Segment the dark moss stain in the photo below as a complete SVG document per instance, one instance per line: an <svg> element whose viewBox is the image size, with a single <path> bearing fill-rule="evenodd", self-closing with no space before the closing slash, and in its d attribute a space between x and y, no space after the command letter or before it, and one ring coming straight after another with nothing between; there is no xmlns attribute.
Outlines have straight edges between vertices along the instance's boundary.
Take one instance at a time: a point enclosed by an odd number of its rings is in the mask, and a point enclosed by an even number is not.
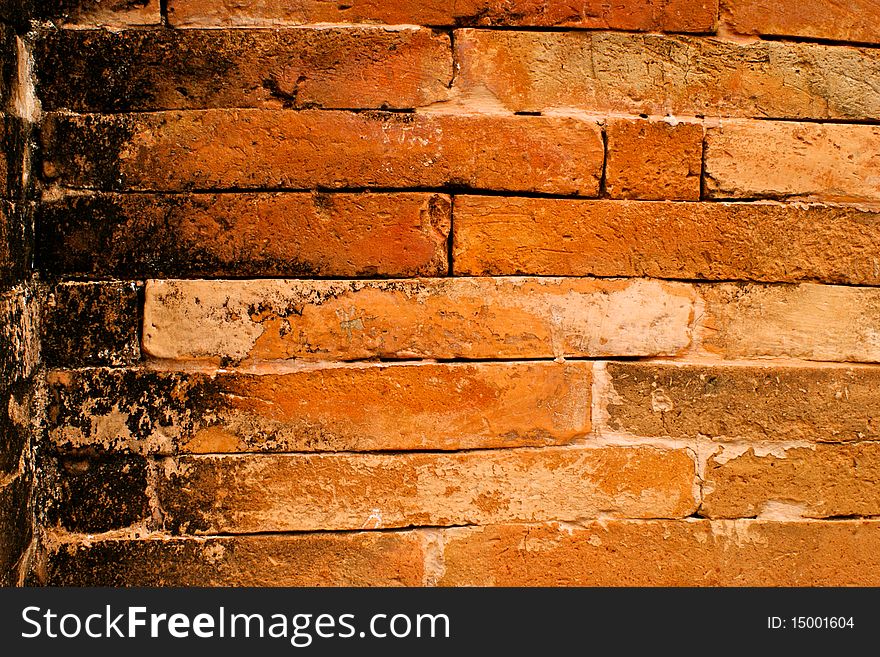
<svg viewBox="0 0 880 657"><path fill-rule="evenodd" d="M63 23L72 22L94 13L97 10L116 12L122 12L145 8L149 4L149 0L39 0L34 8L34 17L43 20L49 20Z"/></svg>
<svg viewBox="0 0 880 657"><path fill-rule="evenodd" d="M109 116L87 115L74 116L51 114L46 117L41 127L40 142L41 175L46 180L74 187L88 187L112 190L125 188L127 182L121 172L121 152L133 137L135 118L128 116Z"/></svg>
<svg viewBox="0 0 880 657"><path fill-rule="evenodd" d="M50 290L44 309L42 357L50 366L119 365L134 363L140 359L138 284L127 282L89 283L60 283Z"/></svg>
<svg viewBox="0 0 880 657"><path fill-rule="evenodd" d="M34 227L34 204L30 202L21 202L13 203L5 201L0 201L0 289L8 288L25 280L31 272L33 261Z"/></svg>
<svg viewBox="0 0 880 657"><path fill-rule="evenodd" d="M129 526L144 521L150 513L147 491L147 461L143 457L131 455L113 455L98 459L94 458L61 457L56 459L46 458L41 468L44 475L43 485L47 493L46 519L51 524L57 524L68 530L84 532L102 532Z"/></svg>
<svg viewBox="0 0 880 657"><path fill-rule="evenodd" d="M33 511L32 492L32 478L27 474L14 479L7 486L0 488L0 586L6 587L16 585L18 577L17 561L30 544L33 532L31 521Z"/></svg>

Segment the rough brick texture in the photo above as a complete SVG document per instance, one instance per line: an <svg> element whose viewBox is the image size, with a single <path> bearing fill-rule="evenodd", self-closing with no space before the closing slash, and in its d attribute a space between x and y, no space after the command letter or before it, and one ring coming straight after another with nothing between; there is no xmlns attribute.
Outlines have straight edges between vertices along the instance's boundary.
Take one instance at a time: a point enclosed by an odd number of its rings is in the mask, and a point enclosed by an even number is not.
<svg viewBox="0 0 880 657"><path fill-rule="evenodd" d="M787 36L870 43L880 43L880 32L876 22L878 6L874 0L849 0L843 3L832 0L816 0L807 3L794 0L721 0L722 17L732 30L741 34Z"/></svg>

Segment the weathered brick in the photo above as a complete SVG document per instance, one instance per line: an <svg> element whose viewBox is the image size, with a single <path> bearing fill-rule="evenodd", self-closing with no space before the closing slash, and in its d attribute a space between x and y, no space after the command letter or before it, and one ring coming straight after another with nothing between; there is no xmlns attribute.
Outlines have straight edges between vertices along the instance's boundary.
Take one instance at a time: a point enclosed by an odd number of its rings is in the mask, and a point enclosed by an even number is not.
<svg viewBox="0 0 880 657"><path fill-rule="evenodd" d="M801 2L797 0L721 0L722 19L732 31L742 34L803 37L855 42L880 43L880 32L877 21L879 15L876 0L849 0L843 3L832 0L814 0L810 2Z"/></svg>
<svg viewBox="0 0 880 657"><path fill-rule="evenodd" d="M0 390L30 376L38 364L40 357L40 334L39 301L34 290L28 286L20 285L0 295Z"/></svg>
<svg viewBox="0 0 880 657"><path fill-rule="evenodd" d="M140 357L139 320L139 290L142 286L138 283L113 281L109 282L66 282L55 285L50 291L43 309L43 354L47 363L57 366L122 365L136 362Z"/></svg>
<svg viewBox="0 0 880 657"><path fill-rule="evenodd" d="M98 458L63 457L44 463L41 469L44 479L41 484L44 494L49 500L46 511L46 519L50 525L57 525L67 530L97 533L125 527L145 521L150 515L148 489L147 463L143 457L126 455L111 455Z"/></svg>
<svg viewBox="0 0 880 657"><path fill-rule="evenodd" d="M62 30L42 33L34 49L41 103L46 110L105 111L123 112L143 110L237 107L413 108L448 99L452 72L452 56L449 36L418 28L319 28L284 30L132 30L128 31Z"/></svg>
<svg viewBox="0 0 880 657"><path fill-rule="evenodd" d="M158 276L442 276L448 272L447 249L451 202L447 195L414 193L370 194L247 193L243 194L186 194L164 195L122 194L70 195L40 205L38 212L42 233L39 245L41 269L64 275L127 277Z"/></svg>
<svg viewBox="0 0 880 657"><path fill-rule="evenodd" d="M335 3L324 0L304 0L294 3L283 0L248 0L231 3L227 0L169 0L168 11L170 23L176 27L204 27L297 25L315 23L374 23L448 26L471 25L500 26L557 26L606 29L677 32L709 32L715 29L718 6L717 0L651 0L613 4L597 0L587 0L576 3L560 0L406 0L394 2L382 0L351 0L345 3Z"/></svg>
<svg viewBox="0 0 880 657"><path fill-rule="evenodd" d="M706 304L705 314L701 318L701 343L704 350L727 357L778 356L828 361L880 362L880 289L810 284L795 285L723 284L700 286L700 293Z"/></svg>
<svg viewBox="0 0 880 657"><path fill-rule="evenodd" d="M0 287L17 284L25 280L30 273L33 259L34 225L33 204L28 202L12 202L0 200Z"/></svg>
<svg viewBox="0 0 880 657"><path fill-rule="evenodd" d="M32 477L27 473L22 473L0 485L0 586L7 587L18 585L22 561L33 535Z"/></svg>
<svg viewBox="0 0 880 657"><path fill-rule="evenodd" d="M877 201L880 197L880 164L876 156L880 143L880 126L732 120L723 122L719 127L706 129L705 186L707 195L712 198L786 198L848 202Z"/></svg>
<svg viewBox="0 0 880 657"><path fill-rule="evenodd" d="M691 285L651 281L537 278L458 278L452 279L385 281L306 281L284 280L206 281L148 281L146 288L143 345L146 354L159 358L352 360L374 358L532 358L565 356L654 355L677 354L689 346L694 296Z"/></svg>
<svg viewBox="0 0 880 657"><path fill-rule="evenodd" d="M43 125L44 175L68 186L113 189L170 190L218 188L276 188L297 189L363 187L435 187L450 184L486 189L597 195L605 151L596 121L562 117L437 114L364 113L312 110L210 110L106 116L90 115L48 115Z"/></svg>
<svg viewBox="0 0 880 657"><path fill-rule="evenodd" d="M48 412L50 440L60 449L92 448L160 453L184 452L201 453L268 451L346 451L485 448L565 444L590 432L591 363L499 363L348 367L266 374L161 372L153 370L105 370L52 371L48 375L50 402Z"/></svg>
<svg viewBox="0 0 880 657"><path fill-rule="evenodd" d="M99 27L120 28L144 26L157 26L161 24L160 0L40 0L35 2L32 10L34 17L40 20L50 20L55 24L70 28L86 28Z"/></svg>
<svg viewBox="0 0 880 657"><path fill-rule="evenodd" d="M753 520L621 521L611 520L591 523L577 529L569 525L507 526L448 530L444 550L445 573L439 580L440 585L554 586L874 586L880 584L880 523L875 521L797 522L769 522Z"/></svg>
<svg viewBox="0 0 880 657"><path fill-rule="evenodd" d="M114 539L98 541L60 543L52 547L47 558L45 583L54 586L416 586L423 584L424 556L420 537L412 532L363 532L338 534L326 533L297 535L243 536L205 539L154 537L143 539Z"/></svg>
<svg viewBox="0 0 880 657"><path fill-rule="evenodd" d="M701 515L714 518L760 516L769 519L808 517L815 518L880 515L880 443L857 443L842 445L821 444L808 448L797 448L764 452L753 448L746 450L724 450L708 460L704 479Z"/></svg>
<svg viewBox="0 0 880 657"><path fill-rule="evenodd" d="M699 124L609 118L606 124L607 143L606 190L610 198L637 199L700 200L703 133L703 127Z"/></svg>
<svg viewBox="0 0 880 657"><path fill-rule="evenodd" d="M716 440L833 442L880 440L880 423L874 410L880 403L880 368L870 366L751 364L710 364L617 362L605 365L608 388L605 398L600 400L605 416L598 428L644 436L695 439L701 436Z"/></svg>
<svg viewBox="0 0 880 657"><path fill-rule="evenodd" d="M37 435L40 428L44 410L42 397L36 392L33 379L14 384L0 394L0 481L16 473L27 460L32 438Z"/></svg>
<svg viewBox="0 0 880 657"><path fill-rule="evenodd" d="M605 514L628 517L686 517L695 511L695 464L688 452L647 447L547 447L536 449L474 451L449 454L424 453L402 454L267 455L183 457L165 467L165 477L158 483L158 497L168 527L180 532L196 533L354 529L483 524L518 521L571 520Z"/></svg>
<svg viewBox="0 0 880 657"><path fill-rule="evenodd" d="M566 32L551 33L464 29L456 32L455 44L460 71L455 84L465 96L475 93L492 95L509 110L538 111L558 107L577 107L599 112L783 118L873 119L880 114L880 53L875 49L764 41L746 44L711 38L614 33Z"/></svg>
<svg viewBox="0 0 880 657"><path fill-rule="evenodd" d="M462 195L455 198L453 257L455 275L506 275L611 276L789 282L804 280L871 285L880 285L880 273L871 254L880 251L880 214L851 207L791 204L747 203L653 203L626 201L551 199Z"/></svg>

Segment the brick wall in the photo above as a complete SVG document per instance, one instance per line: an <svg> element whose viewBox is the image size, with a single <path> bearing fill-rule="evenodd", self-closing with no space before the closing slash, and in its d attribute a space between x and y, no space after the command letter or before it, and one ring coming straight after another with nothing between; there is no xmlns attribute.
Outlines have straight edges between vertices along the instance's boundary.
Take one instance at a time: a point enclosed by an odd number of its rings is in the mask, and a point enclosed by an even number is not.
<svg viewBox="0 0 880 657"><path fill-rule="evenodd" d="M880 33L875 2L728 0L466 0L301 0L59 0L43 4L19 26L24 86L33 85L41 110L35 169L38 202L6 201L7 224L25 232L34 205L41 312L17 316L42 321L45 434L38 439L38 540L28 581L47 584L525 585L880 585L880 391ZM2 495L23 501L31 460L15 460ZM31 298L30 275L19 258L7 297L20 305Z"/></svg>

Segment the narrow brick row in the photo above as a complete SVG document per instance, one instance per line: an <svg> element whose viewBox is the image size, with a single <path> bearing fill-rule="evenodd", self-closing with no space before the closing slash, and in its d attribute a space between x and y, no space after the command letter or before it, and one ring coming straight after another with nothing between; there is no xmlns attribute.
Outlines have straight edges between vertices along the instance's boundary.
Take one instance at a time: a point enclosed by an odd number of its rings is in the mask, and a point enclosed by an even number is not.
<svg viewBox="0 0 880 657"><path fill-rule="evenodd" d="M449 36L418 28L390 29L372 27L319 29L202 31L144 30L115 31L65 30L42 32L33 49L41 103L46 110L103 111L122 112L144 110L244 107L413 108L448 99L453 70Z"/></svg>
<svg viewBox="0 0 880 657"><path fill-rule="evenodd" d="M880 164L876 155L880 145L880 125L848 125L766 121L762 122L730 120L707 130L705 161L705 189L709 198L760 198L821 200L845 202L880 201Z"/></svg>
<svg viewBox="0 0 880 657"><path fill-rule="evenodd" d="M349 360L375 358L544 358L566 356L676 355L690 345L695 296L692 285L644 280L610 280L539 278L458 278L392 281L296 281L274 280L220 281L147 281L144 317L143 349L156 358Z"/></svg>
<svg viewBox="0 0 880 657"><path fill-rule="evenodd" d="M877 49L766 41L746 43L710 38L615 33L507 31L462 29L455 32L456 62L461 66L455 87L464 95L490 96L510 111L538 111L561 107L576 107L595 112L622 112L630 114L872 120L880 114L880 53Z"/></svg>
<svg viewBox="0 0 880 657"><path fill-rule="evenodd" d="M130 451L144 453L203 453L281 451L451 450L563 444L590 433L591 363L536 363L439 364L329 368L296 372L259 374L166 372L132 369L95 369L49 372L48 434L55 447L64 450Z"/></svg>
<svg viewBox="0 0 880 657"><path fill-rule="evenodd" d="M807 3L796 0L721 0L722 19L731 30L740 34L797 37L870 43L880 43L880 30L877 26L878 8L876 0L850 0L843 2L832 0L814 0Z"/></svg>
<svg viewBox="0 0 880 657"><path fill-rule="evenodd" d="M419 536L413 532L364 532L339 534L327 533L285 536L243 536L227 538L187 539L161 537L133 540L123 539L82 542L70 541L52 545L46 559L44 584L56 586L421 586L424 580L424 549Z"/></svg>
<svg viewBox="0 0 880 657"><path fill-rule="evenodd" d="M367 23L408 24L443 26L475 25L488 26L557 26L586 28L675 32L709 32L715 29L718 7L718 0L652 0L611 4L600 0L588 0L576 3L565 0L438 0L404 0L393 2L382 0L350 0L344 4L321 0L303 0L293 3L283 0L253 0L231 3L221 0L168 0L169 23L176 27L211 27L299 25L313 23Z"/></svg>
<svg viewBox="0 0 880 657"><path fill-rule="evenodd" d="M442 276L448 272L447 242L451 221L451 201L447 195L414 193L376 194L168 194L164 195L124 194L70 195L41 204L37 212L42 233L39 245L41 267L52 274L98 277L195 276L308 276L329 277L387 276Z"/></svg>
<svg viewBox="0 0 880 657"><path fill-rule="evenodd" d="M842 445L821 444L806 448L794 448L765 453L757 449L723 451L708 460L704 479L701 515L714 518L722 517L735 518L754 516L823 518L880 515L880 443L868 442Z"/></svg>
<svg viewBox="0 0 880 657"><path fill-rule="evenodd" d="M162 23L160 7L160 0L121 1L117 0L40 0L29 7L34 18L69 28L90 28L97 27L120 28L158 26Z"/></svg>
<svg viewBox="0 0 880 657"><path fill-rule="evenodd" d="M107 189L155 190L284 188L293 189L380 187L435 187L451 184L483 189L597 196L605 152L600 127L595 121L563 117L409 114L378 112L356 113L314 110L211 110L123 115L47 115L42 128L44 176L63 185Z"/></svg>
<svg viewBox="0 0 880 657"><path fill-rule="evenodd" d="M539 449L496 450L453 453L292 455L189 456L166 463L156 490L166 527L182 533L233 533L359 529L568 520L596 517L600 514L638 518L690 516L696 509L694 461L688 451L643 447L547 447Z"/></svg>
<svg viewBox="0 0 880 657"><path fill-rule="evenodd" d="M880 251L880 214L849 207L744 203L650 203L598 200L540 199L462 195L455 198L453 253L455 275L488 275L642 276L663 278L741 280L788 282L803 280L870 285L880 285L880 274L872 254Z"/></svg>
<svg viewBox="0 0 880 657"><path fill-rule="evenodd" d="M445 571L439 585L515 586L868 586L880 584L880 523L873 521L819 522L709 521L601 521L579 528L552 526L506 526L450 530L446 535L444 554Z"/></svg>
<svg viewBox="0 0 880 657"><path fill-rule="evenodd" d="M751 441L853 442L880 439L880 426L875 410L880 402L880 369L870 366L804 365L707 363L607 363L604 373L608 387L599 401L605 415L596 429L630 433L638 436L695 439L701 436L716 440Z"/></svg>
<svg viewBox="0 0 880 657"><path fill-rule="evenodd" d="M705 301L705 312L701 318L700 342L704 351L729 358L740 358L773 356L825 361L879 362L880 356L880 289L845 286L820 285L804 283L797 285L722 284L700 286L700 293Z"/></svg>

